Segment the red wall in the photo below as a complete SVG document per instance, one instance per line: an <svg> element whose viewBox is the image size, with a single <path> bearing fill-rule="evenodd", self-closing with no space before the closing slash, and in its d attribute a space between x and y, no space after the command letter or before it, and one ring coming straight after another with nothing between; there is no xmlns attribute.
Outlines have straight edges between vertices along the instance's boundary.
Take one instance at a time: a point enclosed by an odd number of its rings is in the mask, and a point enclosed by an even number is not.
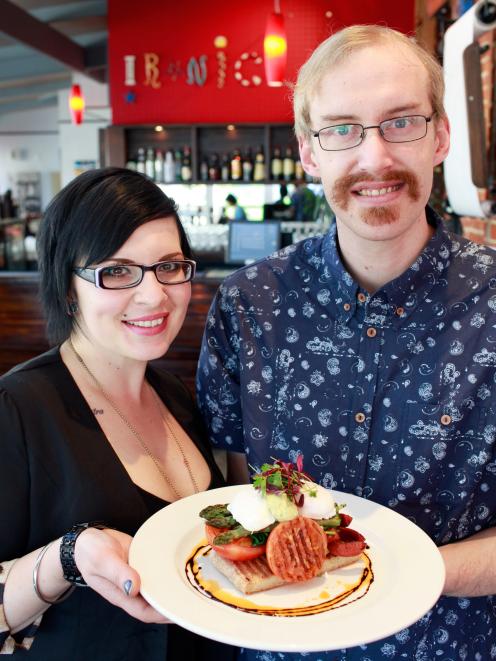
<svg viewBox="0 0 496 661"><path fill-rule="evenodd" d="M266 18L275 5L269 0L108 0L110 84L114 124L249 122L290 122L292 117L288 86L273 88L266 86L263 65L256 65L252 56L241 69L247 80L257 74L263 79L260 86L243 87L234 77L236 61L243 52L263 54L263 40ZM285 19L288 42L287 80L294 81L298 69L318 43L341 27L355 23L380 23L410 33L414 32L414 0L281 0L280 5ZM199 58L206 54L206 78L203 86L187 83L187 65L191 57ZM144 54L148 52L157 54L161 58L158 66L160 87L155 89L145 83ZM223 50L226 57L226 74L224 87L218 88L218 50L213 43L217 35L224 35L229 42ZM136 55L136 85L125 87L124 55Z"/></svg>

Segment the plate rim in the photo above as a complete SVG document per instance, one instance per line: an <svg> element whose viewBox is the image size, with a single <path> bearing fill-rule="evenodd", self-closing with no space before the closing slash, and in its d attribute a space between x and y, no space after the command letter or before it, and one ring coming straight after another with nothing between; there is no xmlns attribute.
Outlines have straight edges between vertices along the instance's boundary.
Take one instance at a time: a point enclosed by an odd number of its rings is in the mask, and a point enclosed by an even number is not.
<svg viewBox="0 0 496 661"><path fill-rule="evenodd" d="M380 517L387 525L397 524L416 539L415 555L418 556L419 549L430 554L428 572L429 599L422 590L423 603L412 609L412 616L403 618L401 625L383 626L378 635L357 636L347 642L343 639L335 643L321 640L308 640L303 644L296 640L285 638L282 645L278 631L290 625L292 630L305 629L311 631L314 627L301 626L301 622L323 622L334 616L340 609L303 617L270 617L270 630L273 634L265 635L260 614L246 613L221 603L210 602L190 585L177 569L176 558L181 539L202 525L199 519L188 521L192 512L198 513L202 507L217 502L228 502L235 492L251 485L245 484L217 488L188 496L162 508L146 520L136 533L130 545L129 562L142 576L141 594L154 608L174 622L198 634L225 643L248 648L280 652L316 652L346 648L369 643L386 638L418 621L439 599L445 579L445 566L438 548L430 537L412 521L394 510L371 500L337 490L331 490L336 502L346 502L346 508L356 521L358 531L364 526L364 517ZM185 589L183 595L192 608L178 608L178 595L167 605L156 599L156 591L148 580L146 570L140 560L141 548L156 525L163 526L170 520L179 525L178 543L164 549L163 567L170 561L174 571L166 570L167 584L178 589ZM364 601L357 610L350 603L347 616L345 608L337 618L338 622L347 622L353 613L356 619L366 605ZM207 617L205 623L197 618L200 603L211 609L212 617ZM256 627L256 642L247 630ZM359 513L354 510L354 504L362 508ZM402 574L411 574L410 568ZM222 617L214 618L221 611ZM398 592L393 586L392 593ZM404 610L398 607L395 612Z"/></svg>

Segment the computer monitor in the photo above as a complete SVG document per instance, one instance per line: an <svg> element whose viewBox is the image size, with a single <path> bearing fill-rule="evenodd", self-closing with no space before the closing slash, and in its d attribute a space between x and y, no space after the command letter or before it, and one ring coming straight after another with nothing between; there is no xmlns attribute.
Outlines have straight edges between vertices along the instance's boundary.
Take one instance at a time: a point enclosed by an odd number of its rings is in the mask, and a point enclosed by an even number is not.
<svg viewBox="0 0 496 661"><path fill-rule="evenodd" d="M249 221L230 221L229 226L228 251L227 250L226 262L233 265L248 264L264 257L281 248L281 234L280 223L275 221L263 221L259 222Z"/></svg>

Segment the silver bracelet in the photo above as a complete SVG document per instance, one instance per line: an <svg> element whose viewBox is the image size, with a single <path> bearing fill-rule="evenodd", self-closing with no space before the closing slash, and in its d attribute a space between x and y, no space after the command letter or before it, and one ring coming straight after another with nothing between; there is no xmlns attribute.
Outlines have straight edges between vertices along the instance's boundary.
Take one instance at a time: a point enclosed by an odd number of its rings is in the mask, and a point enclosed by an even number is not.
<svg viewBox="0 0 496 661"><path fill-rule="evenodd" d="M55 604L63 602L64 600L68 598L75 588L75 585L72 585L56 599L52 600L45 598L41 593L39 589L38 582L38 575L41 562L45 554L53 542L51 542L44 546L40 551L36 560L33 570L32 578L33 588L36 595L40 600L48 604Z"/></svg>

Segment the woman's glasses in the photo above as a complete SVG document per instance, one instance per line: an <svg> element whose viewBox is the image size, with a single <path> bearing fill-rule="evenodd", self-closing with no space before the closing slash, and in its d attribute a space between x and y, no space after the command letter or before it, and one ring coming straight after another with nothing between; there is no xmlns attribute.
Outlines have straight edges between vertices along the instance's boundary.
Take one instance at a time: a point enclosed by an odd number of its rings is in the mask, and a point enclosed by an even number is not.
<svg viewBox="0 0 496 661"><path fill-rule="evenodd" d="M170 285L181 284L191 281L195 274L196 262L188 259L180 260L161 261L151 265L127 264L120 264L98 267L74 268L73 272L83 279L94 284L97 288L110 289L122 289L134 287L142 283L145 271L153 271L159 283Z"/></svg>

